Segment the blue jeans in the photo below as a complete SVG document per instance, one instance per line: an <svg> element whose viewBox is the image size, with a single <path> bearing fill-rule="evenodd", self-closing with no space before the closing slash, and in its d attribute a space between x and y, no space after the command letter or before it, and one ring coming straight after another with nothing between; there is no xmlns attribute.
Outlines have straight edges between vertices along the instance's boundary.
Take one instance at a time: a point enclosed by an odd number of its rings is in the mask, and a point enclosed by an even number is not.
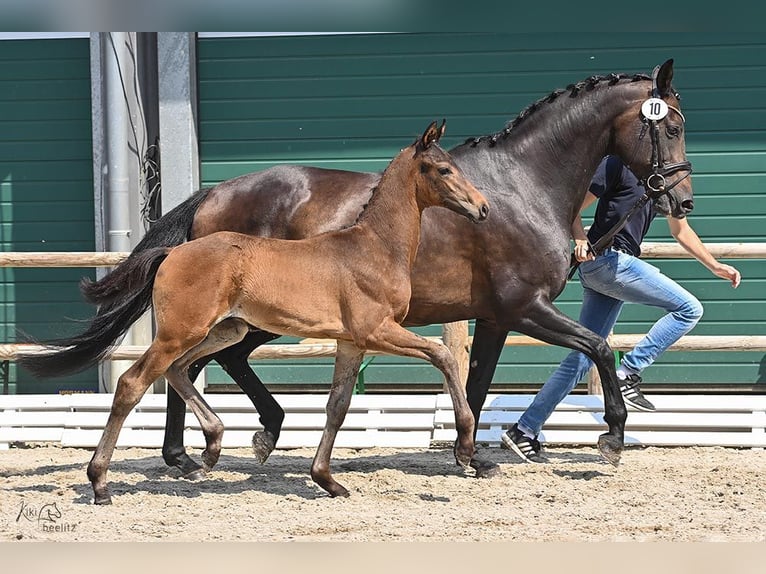
<svg viewBox="0 0 766 574"><path fill-rule="evenodd" d="M608 336L616 322L624 302L637 303L662 308L668 313L657 321L632 350L624 356L622 363L630 371L639 373L654 362L665 350L696 325L703 313L702 305L695 297L652 265L640 259L610 248L594 260L581 263L579 273L584 292L579 322L584 326L603 337ZM562 362L536 395L532 403L519 419L519 426L524 430L537 434L558 405L584 377L593 365L592 360L579 351L572 351Z"/></svg>

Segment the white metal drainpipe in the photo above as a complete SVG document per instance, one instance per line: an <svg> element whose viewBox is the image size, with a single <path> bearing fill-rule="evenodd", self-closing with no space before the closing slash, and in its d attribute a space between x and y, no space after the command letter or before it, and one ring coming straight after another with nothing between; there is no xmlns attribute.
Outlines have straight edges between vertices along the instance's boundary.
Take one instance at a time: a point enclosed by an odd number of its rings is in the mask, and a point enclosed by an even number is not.
<svg viewBox="0 0 766 574"><path fill-rule="evenodd" d="M110 40L108 32L104 34L103 52L104 62L104 91L106 120L105 125L107 180L106 209L108 216L108 234L107 241L109 251L124 252L131 252L130 235L130 193L128 131L128 111L123 88L123 82L128 82L130 78L125 74L126 50L126 32L113 32ZM109 392L113 392L116 387L117 377L129 366L129 362L116 361L112 363ZM124 344L132 344L132 334L130 329L124 339ZM121 76L120 67L121 62L123 71Z"/></svg>

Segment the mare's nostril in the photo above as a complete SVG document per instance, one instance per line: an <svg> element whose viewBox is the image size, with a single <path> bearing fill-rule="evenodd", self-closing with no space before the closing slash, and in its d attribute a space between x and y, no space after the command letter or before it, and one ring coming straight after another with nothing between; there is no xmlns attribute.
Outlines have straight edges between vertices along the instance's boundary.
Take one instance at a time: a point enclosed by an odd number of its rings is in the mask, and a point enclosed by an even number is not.
<svg viewBox="0 0 766 574"><path fill-rule="evenodd" d="M692 199L688 199L683 201L682 201L681 205L684 211L687 213L692 211L694 207L694 203Z"/></svg>
<svg viewBox="0 0 766 574"><path fill-rule="evenodd" d="M489 212L489 208L487 204L482 204L479 211L480 211L480 215L482 219L486 219L488 216Z"/></svg>

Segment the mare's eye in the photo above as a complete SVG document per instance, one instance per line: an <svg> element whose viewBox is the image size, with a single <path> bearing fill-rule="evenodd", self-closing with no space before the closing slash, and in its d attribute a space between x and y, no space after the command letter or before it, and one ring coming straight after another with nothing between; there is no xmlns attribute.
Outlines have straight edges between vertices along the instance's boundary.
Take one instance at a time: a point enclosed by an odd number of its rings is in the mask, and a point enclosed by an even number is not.
<svg viewBox="0 0 766 574"><path fill-rule="evenodd" d="M673 137L678 137L680 134L680 127L675 125L668 125L666 129L668 136Z"/></svg>
<svg viewBox="0 0 766 574"><path fill-rule="evenodd" d="M448 175L452 173L452 170L448 167L441 167L437 169L440 175L444 176Z"/></svg>

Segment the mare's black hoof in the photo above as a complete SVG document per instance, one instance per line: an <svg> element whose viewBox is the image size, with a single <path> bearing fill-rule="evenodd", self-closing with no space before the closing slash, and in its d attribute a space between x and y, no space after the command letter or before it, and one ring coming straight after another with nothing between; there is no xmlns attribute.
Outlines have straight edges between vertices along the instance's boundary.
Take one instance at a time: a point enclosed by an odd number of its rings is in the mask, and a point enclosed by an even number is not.
<svg viewBox="0 0 766 574"><path fill-rule="evenodd" d="M271 432L265 431L259 431L254 434L252 440L252 446L255 458L261 464L265 463L271 453L274 450L276 442Z"/></svg>
<svg viewBox="0 0 766 574"><path fill-rule="evenodd" d="M606 434L599 436L597 446L601 455L606 461L615 466L619 465L623 448L623 443L612 435Z"/></svg>
<svg viewBox="0 0 766 574"><path fill-rule="evenodd" d="M484 460L474 457L470 463L470 467L476 471L476 478L492 478L500 474L501 471L500 466L488 460Z"/></svg>
<svg viewBox="0 0 766 574"><path fill-rule="evenodd" d="M111 505L112 503L111 497L108 495L100 497L96 497L94 500L94 504L97 505Z"/></svg>
<svg viewBox="0 0 766 574"><path fill-rule="evenodd" d="M207 478L207 474L204 469L199 468L182 475L182 478L192 481L198 481L203 480Z"/></svg>

